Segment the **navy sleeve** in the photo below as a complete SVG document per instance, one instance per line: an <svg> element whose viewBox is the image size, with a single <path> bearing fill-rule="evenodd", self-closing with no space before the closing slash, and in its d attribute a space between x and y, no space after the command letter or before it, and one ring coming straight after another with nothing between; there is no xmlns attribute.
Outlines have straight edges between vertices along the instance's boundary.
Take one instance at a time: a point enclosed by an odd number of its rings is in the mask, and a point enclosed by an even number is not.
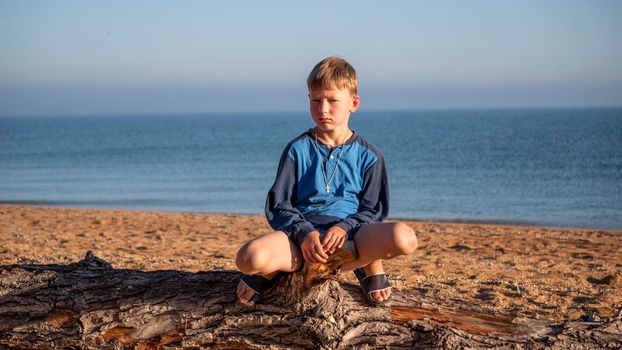
<svg viewBox="0 0 622 350"><path fill-rule="evenodd" d="M357 213L350 215L336 225L347 231L359 225L383 221L387 217L389 208L389 189L386 168L384 159L381 154L376 161L367 171L364 177L363 188L359 196L359 207Z"/></svg>
<svg viewBox="0 0 622 350"><path fill-rule="evenodd" d="M289 146L284 150L279 163L276 179L267 196L265 208L265 213L270 226L275 230L283 231L300 245L306 236L315 229L310 222L306 221L303 215L294 206L296 186L296 169L294 160L289 155Z"/></svg>

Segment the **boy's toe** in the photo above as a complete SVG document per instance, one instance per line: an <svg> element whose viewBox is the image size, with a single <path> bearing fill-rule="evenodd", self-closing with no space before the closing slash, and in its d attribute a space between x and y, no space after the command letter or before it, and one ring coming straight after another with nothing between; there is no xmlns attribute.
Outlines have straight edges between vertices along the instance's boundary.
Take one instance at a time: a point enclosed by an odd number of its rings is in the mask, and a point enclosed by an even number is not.
<svg viewBox="0 0 622 350"><path fill-rule="evenodd" d="M387 300L390 298L391 294L391 290L389 289L385 290L384 290L373 292L372 293L372 298L378 302L382 302Z"/></svg>
<svg viewBox="0 0 622 350"><path fill-rule="evenodd" d="M246 304L248 303L255 293L256 292L249 287L243 282L241 280L239 284L238 283L237 296L240 303Z"/></svg>
<svg viewBox="0 0 622 350"><path fill-rule="evenodd" d="M367 276L363 268L355 269L354 271L357 278L358 279L367 301L374 305L382 304L390 299L391 294L390 290L391 286L387 276L383 273Z"/></svg>
<svg viewBox="0 0 622 350"><path fill-rule="evenodd" d="M391 295L391 291L392 290L388 289L384 291L383 292L383 296L385 300L388 300Z"/></svg>
<svg viewBox="0 0 622 350"><path fill-rule="evenodd" d="M238 298L240 302L244 304L248 304L255 293L255 292L251 290L249 291L244 291Z"/></svg>
<svg viewBox="0 0 622 350"><path fill-rule="evenodd" d="M380 302L382 302L384 300L384 296L383 296L381 291L377 291L372 293L372 298L377 301Z"/></svg>

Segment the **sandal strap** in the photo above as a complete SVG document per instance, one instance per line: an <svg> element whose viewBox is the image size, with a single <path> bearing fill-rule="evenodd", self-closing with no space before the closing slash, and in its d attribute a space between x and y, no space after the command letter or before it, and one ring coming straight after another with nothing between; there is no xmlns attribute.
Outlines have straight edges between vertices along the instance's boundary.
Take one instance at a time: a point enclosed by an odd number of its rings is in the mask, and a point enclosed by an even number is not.
<svg viewBox="0 0 622 350"><path fill-rule="evenodd" d="M387 289L391 287L390 281L385 273L367 276L363 268L355 269L354 272L365 292L366 293L371 293Z"/></svg>
<svg viewBox="0 0 622 350"><path fill-rule="evenodd" d="M384 274L379 274L377 275L367 276L361 283L363 287L368 294L374 292L385 290L391 287L391 285L386 275Z"/></svg>
<svg viewBox="0 0 622 350"><path fill-rule="evenodd" d="M367 277L365 272L363 268L361 267L362 268L358 268L353 271L355 275L359 281L360 284L364 278L365 279Z"/></svg>
<svg viewBox="0 0 622 350"><path fill-rule="evenodd" d="M258 295L262 295L268 291L276 285L283 273L280 272L271 279L269 279L261 275L244 275L241 277L242 281Z"/></svg>

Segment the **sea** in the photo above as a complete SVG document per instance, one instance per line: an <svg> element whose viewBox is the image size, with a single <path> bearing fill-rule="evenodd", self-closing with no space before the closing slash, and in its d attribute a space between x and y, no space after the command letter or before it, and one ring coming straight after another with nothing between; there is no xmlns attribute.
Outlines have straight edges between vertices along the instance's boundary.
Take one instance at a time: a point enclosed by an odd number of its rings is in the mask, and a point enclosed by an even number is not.
<svg viewBox="0 0 622 350"><path fill-rule="evenodd" d="M552 109L419 110L407 111L360 111L351 116L350 127L382 150L387 164L390 188L390 218L606 229L622 229L622 108ZM285 144L314 125L307 112L209 113L204 114L0 117L0 203L20 203L50 206L110 208L208 213L263 214L266 193L273 183L280 155Z"/></svg>

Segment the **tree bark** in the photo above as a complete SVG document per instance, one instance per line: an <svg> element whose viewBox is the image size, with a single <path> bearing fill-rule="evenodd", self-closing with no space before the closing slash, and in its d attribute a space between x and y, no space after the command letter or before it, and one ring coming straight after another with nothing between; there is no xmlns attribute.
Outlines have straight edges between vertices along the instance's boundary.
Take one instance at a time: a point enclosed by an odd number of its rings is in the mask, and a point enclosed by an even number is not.
<svg viewBox="0 0 622 350"><path fill-rule="evenodd" d="M207 348L292 349L407 348L436 349L481 348L540 348L567 349L619 348L622 344L622 321L620 316L595 322L536 320L500 315L488 315L483 307L459 305L454 302L427 299L408 290L393 290L392 307L371 307L365 302L358 286L334 280L327 280L308 288L303 287L304 276L298 273L289 274L261 302L250 308L239 305L236 301L235 291L240 275L234 271L219 271L192 273L171 270L148 272L118 269L88 252L84 260L70 265L0 265L0 349L192 349Z"/></svg>

